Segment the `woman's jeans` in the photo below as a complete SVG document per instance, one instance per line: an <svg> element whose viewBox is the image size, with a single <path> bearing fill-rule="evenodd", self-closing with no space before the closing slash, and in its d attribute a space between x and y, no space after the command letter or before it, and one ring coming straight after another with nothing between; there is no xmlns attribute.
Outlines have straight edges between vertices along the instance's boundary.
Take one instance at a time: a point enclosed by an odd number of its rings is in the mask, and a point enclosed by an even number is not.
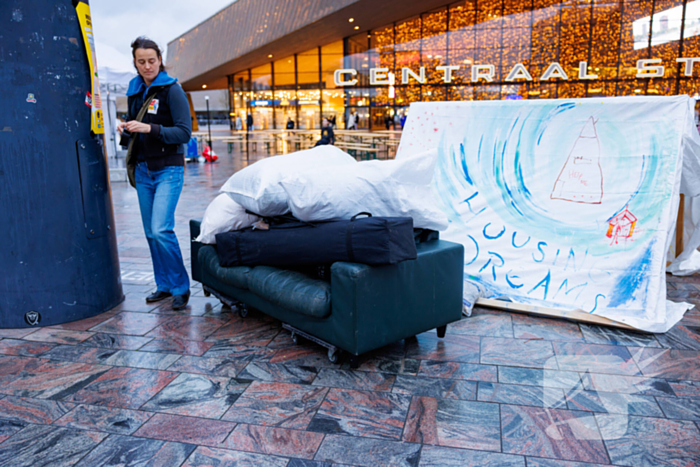
<svg viewBox="0 0 700 467"><path fill-rule="evenodd" d="M159 291L168 292L174 295L185 295L189 290L189 277L185 267L177 238L174 232L175 219L174 214L183 187L184 167L180 166L168 166L158 171L149 171L146 163L139 163L136 168L135 175L135 180L142 220L152 259L156 284Z"/></svg>

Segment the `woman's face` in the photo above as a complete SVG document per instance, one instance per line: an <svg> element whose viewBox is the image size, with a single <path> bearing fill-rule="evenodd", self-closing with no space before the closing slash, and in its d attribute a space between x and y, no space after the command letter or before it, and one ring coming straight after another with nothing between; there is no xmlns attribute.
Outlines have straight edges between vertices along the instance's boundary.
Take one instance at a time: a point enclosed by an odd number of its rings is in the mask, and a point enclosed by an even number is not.
<svg viewBox="0 0 700 467"><path fill-rule="evenodd" d="M157 77L160 71L161 60L154 49L144 49L138 48L134 54L134 62L138 72L144 80L150 83Z"/></svg>

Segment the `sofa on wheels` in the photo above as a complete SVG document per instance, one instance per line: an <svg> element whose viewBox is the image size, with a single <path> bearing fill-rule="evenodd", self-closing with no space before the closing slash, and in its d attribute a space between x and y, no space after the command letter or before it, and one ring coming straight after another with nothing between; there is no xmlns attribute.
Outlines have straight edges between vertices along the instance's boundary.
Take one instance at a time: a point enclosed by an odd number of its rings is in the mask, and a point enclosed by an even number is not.
<svg viewBox="0 0 700 467"><path fill-rule="evenodd" d="M435 328L439 338L444 337L447 324L461 319L462 309L463 265L464 249L462 245L439 239L439 233L432 231L416 231L417 259L403 261L394 265L374 266L345 262L335 262L330 267L330 277L322 280L298 271L266 266L247 266L221 267L216 247L194 241L200 233L200 220L190 220L192 279L202 283L205 296L214 295L229 307L236 308L244 318L251 307L281 321L283 327L289 330L295 343L301 337L327 347L329 360L336 364L346 353L352 368L358 368L360 355Z"/></svg>

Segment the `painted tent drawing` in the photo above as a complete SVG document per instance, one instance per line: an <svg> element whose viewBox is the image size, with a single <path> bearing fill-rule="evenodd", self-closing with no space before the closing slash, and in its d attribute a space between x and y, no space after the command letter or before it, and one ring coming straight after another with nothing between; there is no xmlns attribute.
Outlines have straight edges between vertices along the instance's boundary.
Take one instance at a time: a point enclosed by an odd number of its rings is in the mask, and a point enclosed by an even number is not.
<svg viewBox="0 0 700 467"><path fill-rule="evenodd" d="M600 161L601 152L600 143L595 128L595 121L592 116L586 123L575 143L554 185L551 198L567 201L582 203L600 204L603 196L603 176Z"/></svg>
<svg viewBox="0 0 700 467"><path fill-rule="evenodd" d="M436 147L440 151L433 182L435 196L451 222L441 238L465 245L465 282L480 289L482 296L563 309L577 309L611 318L645 331L664 332L679 320L690 305L666 302L665 257L674 231L684 147L693 116L691 101L687 96L557 100L412 103L397 159Z"/></svg>

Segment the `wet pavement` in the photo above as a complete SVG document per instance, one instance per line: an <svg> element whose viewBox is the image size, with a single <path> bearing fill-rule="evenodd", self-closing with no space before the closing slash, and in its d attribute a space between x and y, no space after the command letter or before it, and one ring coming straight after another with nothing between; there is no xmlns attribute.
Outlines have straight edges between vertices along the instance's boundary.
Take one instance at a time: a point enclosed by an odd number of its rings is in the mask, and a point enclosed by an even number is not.
<svg viewBox="0 0 700 467"><path fill-rule="evenodd" d="M431 331L363 356L358 370L328 362L325 349L311 343L294 344L279 322L254 312L244 319L212 297L206 298L196 282L188 308L174 313L167 302L146 304L143 298L155 288L147 244L143 234L135 191L123 183L112 183L125 301L114 309L90 319L41 329L0 330L0 466L239 466L246 465L304 467L339 465L370 466L513 466L544 467L700 465L700 312L691 309L680 323L665 335L651 335L477 308L472 316L450 325L444 340ZM237 150L230 156L223 144L214 148L221 157L217 164L188 163L184 189L176 214L176 231L189 269L189 219L200 217L225 180L244 165L266 155L251 155L248 162ZM700 276L668 278L668 297L700 304Z"/></svg>

